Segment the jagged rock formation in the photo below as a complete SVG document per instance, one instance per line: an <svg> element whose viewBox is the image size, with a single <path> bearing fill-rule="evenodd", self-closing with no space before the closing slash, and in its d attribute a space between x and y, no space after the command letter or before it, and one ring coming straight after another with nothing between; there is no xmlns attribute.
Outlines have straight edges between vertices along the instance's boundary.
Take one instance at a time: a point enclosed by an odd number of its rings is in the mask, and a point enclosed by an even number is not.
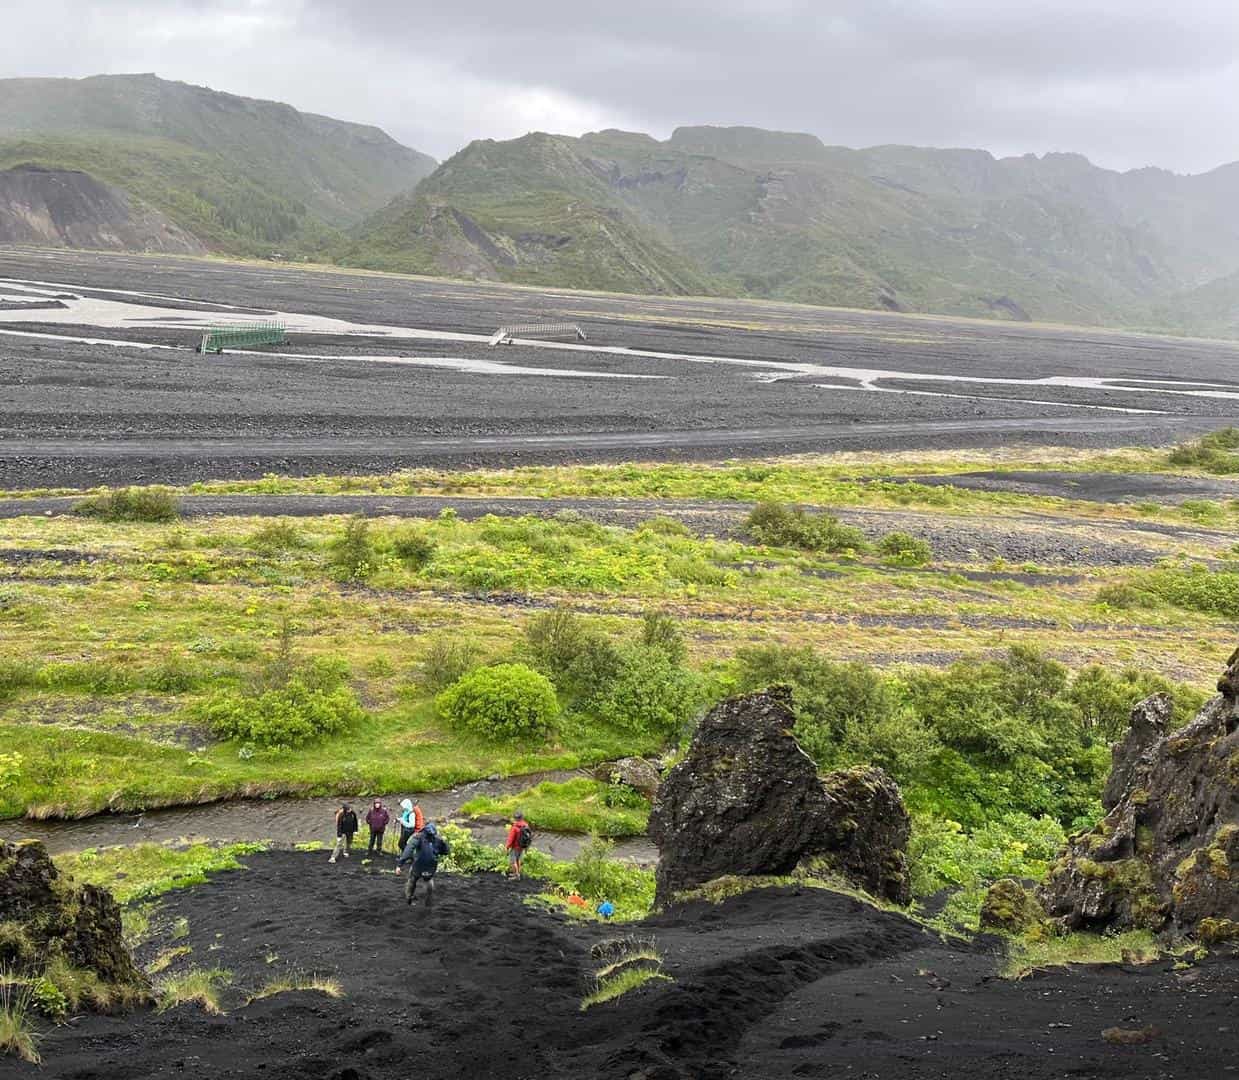
<svg viewBox="0 0 1239 1080"><path fill-rule="evenodd" d="M77 886L61 876L41 843L31 841L17 844L0 843L0 969L31 976L42 974L51 960L61 958L74 968L91 973L104 983L132 991L146 991L150 984L135 965L123 940L119 906L109 891L90 884Z"/></svg>
<svg viewBox="0 0 1239 1080"><path fill-rule="evenodd" d="M207 250L197 237L173 224L163 215L82 171L51 169L28 164L0 171L0 242L63 246L101 250L146 251L199 254Z"/></svg>
<svg viewBox="0 0 1239 1080"><path fill-rule="evenodd" d="M1239 938L1239 728L1239 649L1231 657L1218 687L1219 692L1186 728L1167 733L1170 700L1158 694L1134 708L1130 733L1114 751L1114 772L1102 798L1107 815L1094 829L1072 838L1064 855L1056 862L1038 895L1047 912L1071 928L1106 929L1144 928L1176 937L1195 936L1211 941Z"/></svg>
<svg viewBox="0 0 1239 1080"><path fill-rule="evenodd" d="M776 688L723 701L701 721L686 757L671 769L659 788L650 819L650 834L660 849L655 902L665 905L682 891L724 875L783 875L801 869L838 871L875 895L905 903L910 895L906 851L910 825L897 785L881 768L857 767L819 778L816 766L791 735L794 721L789 690Z"/></svg>
<svg viewBox="0 0 1239 1080"><path fill-rule="evenodd" d="M656 796L660 781L660 773L654 765L642 758L628 757L614 761L602 763L594 771L594 778L601 783L622 784L652 799Z"/></svg>

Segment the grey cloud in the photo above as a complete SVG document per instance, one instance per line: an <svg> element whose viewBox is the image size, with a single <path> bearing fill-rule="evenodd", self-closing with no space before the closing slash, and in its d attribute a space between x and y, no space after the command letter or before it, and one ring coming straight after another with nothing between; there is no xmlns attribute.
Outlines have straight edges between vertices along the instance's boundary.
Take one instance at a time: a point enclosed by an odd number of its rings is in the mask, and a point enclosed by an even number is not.
<svg viewBox="0 0 1239 1080"><path fill-rule="evenodd" d="M1239 11L1232 0L1055 0L767 0L760 4L735 0L636 0L606 7L559 0L525 2L390 0L112 0L106 4L53 0L6 14L6 40L0 43L0 74L84 74L94 71L145 70L248 94L279 97L304 108L375 122L411 144L443 157L473 137L510 137L532 128L577 132L594 126L633 126L664 137L677 123L740 123L813 132L829 142L860 146L886 142L983 147L999 153L1074 149L1115 168L1154 164L1194 172L1239 157L1230 104L1239 98Z"/></svg>

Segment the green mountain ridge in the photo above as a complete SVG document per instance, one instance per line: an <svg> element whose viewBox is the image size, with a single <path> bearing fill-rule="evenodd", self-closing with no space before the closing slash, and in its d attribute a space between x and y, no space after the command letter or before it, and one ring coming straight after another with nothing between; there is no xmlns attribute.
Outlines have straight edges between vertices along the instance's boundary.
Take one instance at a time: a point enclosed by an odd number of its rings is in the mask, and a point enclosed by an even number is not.
<svg viewBox="0 0 1239 1080"><path fill-rule="evenodd" d="M1239 272L1239 225L1229 210L1239 192L1239 165L1194 177L1156 169L1116 173L1073 153L998 159L981 150L881 146L860 150L827 145L814 136L746 128L682 127L664 142L637 133L602 131L577 138L537 133L505 142L475 141L363 226L354 242L338 252L339 260L356 265L538 284L648 292L709 292L854 307L1194 330L1238 321L1211 313L1209 284Z"/></svg>
<svg viewBox="0 0 1239 1080"><path fill-rule="evenodd" d="M292 252L324 252L348 230L434 170L435 160L396 142L378 128L302 113L288 105L243 97L146 75L117 75L80 79L0 79L0 169L24 164L83 171L154 208L211 247L230 253L267 254L275 247Z"/></svg>

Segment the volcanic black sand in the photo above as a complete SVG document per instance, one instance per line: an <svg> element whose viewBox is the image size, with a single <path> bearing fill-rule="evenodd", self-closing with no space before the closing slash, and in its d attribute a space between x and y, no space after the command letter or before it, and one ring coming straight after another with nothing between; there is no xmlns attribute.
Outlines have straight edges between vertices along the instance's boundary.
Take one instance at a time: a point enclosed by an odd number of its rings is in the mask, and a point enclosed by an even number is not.
<svg viewBox="0 0 1239 1080"><path fill-rule="evenodd" d="M1026 442L1095 446L1171 442L1227 422L1239 413L1239 345L1078 329L856 312L750 301L627 297L173 258L1 249L0 293L25 298L31 289L3 279L39 281L69 309L0 312L0 487L254 476L267 472L367 472L406 466L759 455L825 449L944 448ZM195 355L196 322L229 310L234 315L281 312L346 321L318 333L293 332L281 355ZM523 345L490 349L479 338L505 323L550 319L580 322L599 353ZM93 300L139 304L121 318L89 318L74 305ZM401 337L400 327L475 336L464 340ZM993 383L985 380L1058 380L1052 383Z"/></svg>
<svg viewBox="0 0 1239 1080"><path fill-rule="evenodd" d="M83 1017L48 1034L41 1070L4 1060L0 1074L106 1080L169 1076L357 1080L385 1078L720 1078L833 1077L906 1078L1221 1077L1235 1070L1233 1033L1239 962L1220 958L1177 970L1170 964L1057 971L1017 981L998 980L992 943L946 942L898 915L883 913L845 896L812 889L754 891L716 906L697 903L626 927L576 923L523 903L536 886L511 884L497 875L441 876L433 910L404 907L398 879L353 861L329 866L323 853L276 852L249 858L250 869L218 876L206 885L165 897L160 920L188 919L190 955L172 966L222 966L234 974L221 1018L192 1005L129 1017ZM671 977L581 1014L580 1001L590 989L591 945L629 934L656 943ZM347 996L337 1000L315 992L287 993L245 1005L247 994L289 969L338 977ZM1141 1045L1112 1045L1101 1036L1108 1028L1153 1029ZM147 962L161 946L152 943L139 956Z"/></svg>

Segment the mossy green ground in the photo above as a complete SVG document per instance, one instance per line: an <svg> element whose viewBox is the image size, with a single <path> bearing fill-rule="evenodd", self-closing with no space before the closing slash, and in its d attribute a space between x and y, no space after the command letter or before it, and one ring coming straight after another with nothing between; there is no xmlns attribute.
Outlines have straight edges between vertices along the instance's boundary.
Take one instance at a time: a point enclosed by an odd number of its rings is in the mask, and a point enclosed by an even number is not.
<svg viewBox="0 0 1239 1080"><path fill-rule="evenodd" d="M1074 666L1140 664L1180 679L1207 680L1232 630L1226 615L1162 602L1154 610L1097 603L1101 588L1139 578L1139 571L1076 566L1069 582L1031 565L1021 580L969 580L964 573L990 564L937 561L920 571L889 567L874 555L854 559L689 535L672 526L602 527L578 520L490 519L465 523L450 514L429 522L373 521L374 563L351 579L330 563L346 519L336 516L290 520L283 536L268 535L265 520L247 515L196 519L176 524L105 523L72 517L29 516L0 522L0 546L54 557L10 564L0 579L0 717L6 753L20 756L20 766L0 769L0 814L70 815L198 801L234 794L441 787L475 777L581 765L616 754L657 749L593 725L573 725L543 746L473 744L439 723L419 674L419 661L435 636L468 638L488 661L511 655L532 610L560 604L588 613L610 632L627 633L651 606L674 613L687 633L694 665L726 682L726 663L740 646L771 642L812 645L828 657L888 664L908 657L932 663L1027 642ZM741 500L772 497L819 505L895 506L939 515L941 522L1000 521L1016 531L1047 510L1085 531L1101 520L1195 520L1179 508L1143 509L948 488L861 482L867 476L942 471L1009 458L972 456L816 459L766 463L538 468L460 474L416 472L389 477L284 479L203 486L212 490L418 491L539 496L610 495ZM291 752L239 756L236 745L214 742L195 719L194 706L220 688L242 688L272 656L283 624L292 625L301 654L342 658L369 718L346 734ZM1169 468L1162 452L1128 451L1085 456L1097 468ZM1214 542L1194 535L1165 539L1165 553L1197 561L1227 556ZM400 560L401 541L412 535L434 544L430 560L417 568ZM1233 506L1217 505L1220 522L1239 521Z"/></svg>

